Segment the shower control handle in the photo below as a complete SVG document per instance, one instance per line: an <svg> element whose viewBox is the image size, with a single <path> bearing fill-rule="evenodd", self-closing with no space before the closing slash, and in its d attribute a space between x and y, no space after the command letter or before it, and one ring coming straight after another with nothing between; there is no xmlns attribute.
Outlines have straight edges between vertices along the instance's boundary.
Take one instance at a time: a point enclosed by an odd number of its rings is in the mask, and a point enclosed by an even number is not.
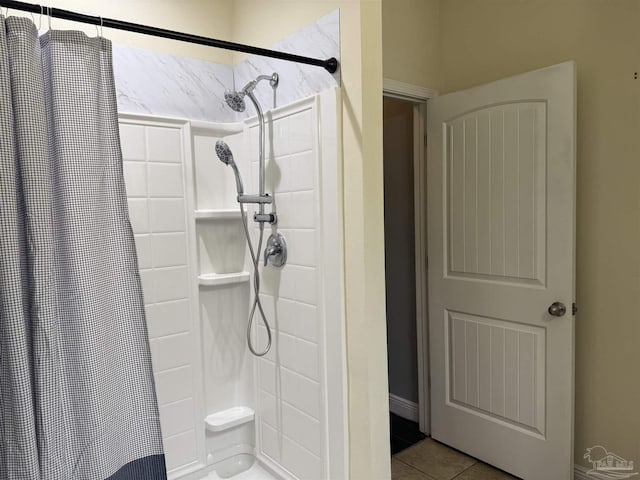
<svg viewBox="0 0 640 480"><path fill-rule="evenodd" d="M285 239L280 233L275 233L270 236L267 241L264 252L264 266L266 267L268 263L276 267L281 267L285 265L287 258L287 247Z"/></svg>

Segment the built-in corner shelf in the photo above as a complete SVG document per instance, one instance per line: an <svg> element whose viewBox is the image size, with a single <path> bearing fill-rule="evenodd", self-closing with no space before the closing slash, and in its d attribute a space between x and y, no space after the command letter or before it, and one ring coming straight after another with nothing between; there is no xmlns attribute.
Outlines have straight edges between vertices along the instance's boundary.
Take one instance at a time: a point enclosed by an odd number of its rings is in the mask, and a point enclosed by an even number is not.
<svg viewBox="0 0 640 480"><path fill-rule="evenodd" d="M196 221L218 220L235 219L240 219L241 215L238 208L234 209L217 209L195 210L195 217Z"/></svg>
<svg viewBox="0 0 640 480"><path fill-rule="evenodd" d="M198 276L199 286L206 286L210 287L234 284L248 282L250 278L249 272L232 272L234 273L217 274L213 273L207 274L202 274Z"/></svg>
<svg viewBox="0 0 640 480"><path fill-rule="evenodd" d="M219 432L250 422L254 420L254 411L252 408L244 406L237 406L209 415L205 419L205 423L206 429L212 432Z"/></svg>

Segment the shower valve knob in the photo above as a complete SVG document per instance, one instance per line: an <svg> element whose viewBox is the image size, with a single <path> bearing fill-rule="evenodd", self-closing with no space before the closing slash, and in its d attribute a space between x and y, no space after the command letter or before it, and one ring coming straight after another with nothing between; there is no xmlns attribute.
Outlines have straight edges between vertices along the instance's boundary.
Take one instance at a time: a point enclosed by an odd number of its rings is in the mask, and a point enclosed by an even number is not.
<svg viewBox="0 0 640 480"><path fill-rule="evenodd" d="M280 233L276 233L269 236L264 252L264 267L269 263L276 267L281 267L285 265L287 258L287 248L285 238Z"/></svg>

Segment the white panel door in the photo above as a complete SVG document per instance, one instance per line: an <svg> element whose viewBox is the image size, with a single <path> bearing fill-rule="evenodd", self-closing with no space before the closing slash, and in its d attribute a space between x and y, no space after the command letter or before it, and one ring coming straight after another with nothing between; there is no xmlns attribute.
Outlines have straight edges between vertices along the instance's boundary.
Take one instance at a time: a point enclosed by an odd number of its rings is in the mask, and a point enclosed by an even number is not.
<svg viewBox="0 0 640 480"><path fill-rule="evenodd" d="M574 321L575 165L575 63L569 62L428 100L427 108L428 152L428 231L432 437L526 480L567 480L572 478L574 351ZM563 316L549 314L549 308L556 301L567 306Z"/></svg>

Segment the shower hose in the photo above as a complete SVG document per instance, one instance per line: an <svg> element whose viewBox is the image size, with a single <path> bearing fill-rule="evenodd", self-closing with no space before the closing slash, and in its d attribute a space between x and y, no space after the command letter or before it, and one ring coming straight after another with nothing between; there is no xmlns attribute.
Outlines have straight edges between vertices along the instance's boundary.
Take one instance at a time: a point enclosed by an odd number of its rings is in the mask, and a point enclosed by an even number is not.
<svg viewBox="0 0 640 480"><path fill-rule="evenodd" d="M247 328L247 342L249 350L256 356L261 357L267 354L271 348L272 340L272 335L270 326L263 309L259 295L260 289L260 283L259 260L253 247L249 231L246 213L242 203L239 206L246 238L252 261L254 273L253 283L254 291L254 297L250 311ZM263 323L267 332L267 347L262 351L257 351L253 344L251 333L256 309L258 310ZM258 254L261 251L264 232L264 222L259 222L259 237L257 249Z"/></svg>

